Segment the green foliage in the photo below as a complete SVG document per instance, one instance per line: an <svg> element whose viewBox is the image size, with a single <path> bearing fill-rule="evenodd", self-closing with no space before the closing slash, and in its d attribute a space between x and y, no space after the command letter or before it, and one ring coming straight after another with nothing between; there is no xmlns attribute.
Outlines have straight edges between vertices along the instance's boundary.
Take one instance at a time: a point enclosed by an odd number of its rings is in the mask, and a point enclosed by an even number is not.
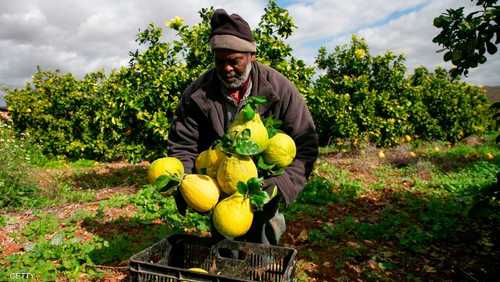
<svg viewBox="0 0 500 282"><path fill-rule="evenodd" d="M319 77L314 86L314 92L306 97L317 127L322 144L327 144L337 140L347 139L358 145L361 141L370 141L382 146L398 144L404 135L417 135L427 139L440 139L455 142L466 136L483 132L487 125L484 110L487 104L487 99L478 87L474 87L451 79L443 69L437 69L432 75L424 68L418 68L412 76L406 78L406 69L403 56L397 56L390 52L377 56L371 56L366 42L362 39L353 36L350 45L337 46L331 54L324 48L320 49L316 62L325 73Z"/></svg>
<svg viewBox="0 0 500 282"><path fill-rule="evenodd" d="M46 235L54 233L58 229L59 225L59 221L55 216L48 214L41 214L39 219L34 221L30 223L23 229L22 233L27 239L32 240L45 237Z"/></svg>
<svg viewBox="0 0 500 282"><path fill-rule="evenodd" d="M32 164L41 164L47 160L41 153L40 147L27 141L23 136L16 138L11 126L0 121L0 208L38 207L46 199L35 197L39 195L37 184L29 176L29 172L32 168Z"/></svg>
<svg viewBox="0 0 500 282"><path fill-rule="evenodd" d="M278 6L275 0L268 0L268 6L264 9L264 14L253 34L257 43L257 60L274 68L284 75L293 82L301 94L306 95L312 91L311 85L314 72L314 68L305 65L303 61L292 56L292 49L290 45L286 44L285 40L290 36L296 28L293 18L291 18L287 10Z"/></svg>
<svg viewBox="0 0 500 282"><path fill-rule="evenodd" d="M0 279L7 281L7 277L3 276L12 273L30 273L34 279L42 281L54 281L62 275L71 279L79 279L82 272L85 273L90 277L96 278L100 276L94 269L94 264L90 256L93 251L106 246L106 242L99 237L95 237L89 240L84 240L75 235L76 226L64 226L54 215L46 214L40 214L38 219L30 223L19 232L18 239L22 241L28 240L22 252L16 253L1 259L0 264L5 268L6 272L0 272Z"/></svg>
<svg viewBox="0 0 500 282"><path fill-rule="evenodd" d="M444 140L456 142L467 136L484 133L488 124L487 110L488 104L487 98L480 88L461 82L453 81L444 69L438 68L434 73L430 73L424 68L417 68L409 78L409 87L406 94L411 104L409 108L409 120L413 127L416 134L428 140L433 139Z"/></svg>
<svg viewBox="0 0 500 282"><path fill-rule="evenodd" d="M446 51L443 56L444 61L451 61L455 66L449 73L454 77L463 74L467 75L470 68L475 68L480 64L487 62L486 52L491 55L495 54L498 48L496 46L500 41L500 6L496 4L498 0L470 0L478 7L465 16L463 7L455 9L447 9L447 11L434 19L433 24L436 28L440 29L440 33L433 38L433 42L444 47L439 51ZM493 40L496 35L496 41Z"/></svg>
<svg viewBox="0 0 500 282"><path fill-rule="evenodd" d="M313 95L307 97L323 143L327 143L333 137L344 139L370 140L380 145L391 145L397 143L400 136L409 131L409 126L406 121L408 117L406 101L401 94L405 87L405 73L404 58L388 52L386 54L374 57L370 56L367 44L364 40L353 36L351 44L336 47L334 52L329 54L325 48L320 49L316 62L319 68L327 72L317 80Z"/></svg>
<svg viewBox="0 0 500 282"><path fill-rule="evenodd" d="M186 216L182 216L178 213L174 198L170 196L165 196L157 191L156 187L149 185L145 185L130 201L139 209L135 216L139 220L143 222L150 222L159 219L164 221L172 227L174 231L179 231L185 228L195 228L198 230L205 231L209 230L210 224L210 218L206 215L202 215L196 212L193 212L188 209Z"/></svg>
<svg viewBox="0 0 500 282"><path fill-rule="evenodd" d="M0 215L0 228L2 228L6 226L8 221L8 217L4 215Z"/></svg>
<svg viewBox="0 0 500 282"><path fill-rule="evenodd" d="M94 200L95 198L93 191L79 190L74 190L66 180L60 178L54 179L54 183L49 187L45 189L41 189L38 184L39 177L37 174L37 167L51 167L56 165L62 169L64 162L51 160L47 159L42 153L41 146L33 143L31 139L26 134L16 137L11 125L0 122L0 209L11 210L30 208L36 208L70 202L80 202ZM74 166L79 167L89 165L89 161L75 162Z"/></svg>

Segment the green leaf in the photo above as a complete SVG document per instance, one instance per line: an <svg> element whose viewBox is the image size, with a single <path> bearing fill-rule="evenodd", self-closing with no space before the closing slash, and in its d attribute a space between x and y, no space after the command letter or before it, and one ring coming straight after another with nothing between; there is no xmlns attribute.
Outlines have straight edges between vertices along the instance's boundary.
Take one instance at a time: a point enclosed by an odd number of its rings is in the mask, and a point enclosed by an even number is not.
<svg viewBox="0 0 500 282"><path fill-rule="evenodd" d="M256 106L260 105L264 105L268 103L268 101L266 97L260 96L251 96L246 100L246 104L251 106L255 111L256 107Z"/></svg>
<svg viewBox="0 0 500 282"><path fill-rule="evenodd" d="M270 164L266 163L262 155L259 155L257 163L257 167L263 170L271 170L274 166L275 168L275 164Z"/></svg>
<svg viewBox="0 0 500 282"><path fill-rule="evenodd" d="M242 195L246 195L249 189L248 188L247 184L241 181L240 180L237 184L237 192L241 194Z"/></svg>
<svg viewBox="0 0 500 282"><path fill-rule="evenodd" d="M246 104L242 110L244 121L248 121L253 119L256 113L255 112L250 105Z"/></svg>
<svg viewBox="0 0 500 282"><path fill-rule="evenodd" d="M240 155L245 156L250 156L255 155L259 153L259 148L257 144L254 141L250 140L242 140L237 142L237 143L234 147L235 152Z"/></svg>
<svg viewBox="0 0 500 282"><path fill-rule="evenodd" d="M261 178L253 177L247 181L248 193L251 195L259 192L263 189L261 189L263 182L263 181Z"/></svg>
<svg viewBox="0 0 500 282"><path fill-rule="evenodd" d="M487 50L489 54L495 54L497 51L497 47L492 43L488 41L487 43L486 41Z"/></svg>
<svg viewBox="0 0 500 282"><path fill-rule="evenodd" d="M452 58L452 52L449 51L445 53L444 56L444 61L450 61Z"/></svg>
<svg viewBox="0 0 500 282"><path fill-rule="evenodd" d="M230 137L230 135L226 133L219 139L219 144L221 145L222 149L225 153L232 153L233 149L233 141Z"/></svg>
<svg viewBox="0 0 500 282"><path fill-rule="evenodd" d="M282 121L278 119L276 119L272 116L268 116L264 121L264 125L266 128L267 129L269 138L273 137L279 130L280 127L282 123Z"/></svg>
<svg viewBox="0 0 500 282"><path fill-rule="evenodd" d="M157 178L153 184L153 187L159 192L165 192L170 189L176 187L180 184L180 179L174 176L162 175L161 176Z"/></svg>
<svg viewBox="0 0 500 282"><path fill-rule="evenodd" d="M260 191L260 192L252 194L250 197L250 202L253 207L257 210L262 210L264 205L268 203L270 199L269 198L268 194L264 191Z"/></svg>

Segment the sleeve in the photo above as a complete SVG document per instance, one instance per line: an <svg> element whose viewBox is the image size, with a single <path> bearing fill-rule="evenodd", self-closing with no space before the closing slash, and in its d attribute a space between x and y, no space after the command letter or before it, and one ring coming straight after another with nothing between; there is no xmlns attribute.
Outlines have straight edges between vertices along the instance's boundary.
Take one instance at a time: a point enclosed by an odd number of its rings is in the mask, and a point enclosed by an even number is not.
<svg viewBox="0 0 500 282"><path fill-rule="evenodd" d="M200 111L196 104L191 101L189 96L185 93L180 102L170 128L167 143L167 148L168 156L178 158L183 163L185 172L190 173L194 170L194 162L198 152L199 128L199 122L196 118L202 116Z"/></svg>
<svg viewBox="0 0 500 282"><path fill-rule="evenodd" d="M287 205L289 205L294 202L298 195L303 189L306 181L312 171L314 163L318 156L318 137L312 117L303 98L292 85L287 90L288 93L280 100L280 118L283 122L282 127L283 131L289 135L294 139L297 150L296 157L290 166L286 168L284 174L280 176L276 176L265 180L264 187L271 187L273 184L277 186L283 197Z"/></svg>

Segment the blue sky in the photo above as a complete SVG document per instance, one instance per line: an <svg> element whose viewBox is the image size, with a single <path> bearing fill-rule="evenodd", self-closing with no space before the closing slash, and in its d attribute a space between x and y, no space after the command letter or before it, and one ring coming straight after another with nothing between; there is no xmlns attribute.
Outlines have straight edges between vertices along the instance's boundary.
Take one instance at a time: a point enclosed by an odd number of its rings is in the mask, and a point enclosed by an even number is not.
<svg viewBox="0 0 500 282"><path fill-rule="evenodd" d="M234 1L226 0L185 0L181 2L172 0L129 0L115 1L109 0L67 1L49 0L0 1L0 62L0 84L12 87L21 87L30 79L38 64L44 69L59 69L64 72L70 72L81 78L85 73L101 69L109 70L128 64L128 51L137 49L134 39L138 29L146 27L151 21L163 26L164 21L180 15L189 25L199 22L198 11L204 7L225 8L228 12L240 14L254 28L264 11L267 0ZM462 6L471 7L470 0L311 0L306 1L282 0L277 3L287 9L298 27L294 34L287 41L294 50L294 55L312 64L319 48L323 46L332 51L337 45L348 43L353 33L366 39L372 55L382 54L390 50L397 54L405 54L409 72L421 65L431 69L438 66L451 67L443 62L441 54L435 53L440 47L431 42L438 30L432 26L432 20L448 8ZM487 63L472 71L465 81L476 84L491 85L500 85L500 55L488 58ZM166 33L166 40L173 39L173 33Z"/></svg>

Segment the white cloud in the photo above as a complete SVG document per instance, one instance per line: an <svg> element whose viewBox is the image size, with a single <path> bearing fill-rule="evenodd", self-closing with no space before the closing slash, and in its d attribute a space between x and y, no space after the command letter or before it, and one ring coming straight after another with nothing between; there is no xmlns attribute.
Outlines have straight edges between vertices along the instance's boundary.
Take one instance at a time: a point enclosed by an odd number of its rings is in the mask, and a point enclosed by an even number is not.
<svg viewBox="0 0 500 282"><path fill-rule="evenodd" d="M289 7L290 13L296 20L298 31L290 40L302 42L304 41L336 36L341 34L353 32L364 26L374 23L389 16L393 13L401 10L410 8L425 2L424 0L391 0L389 5L387 0L374 0L370 1L358 0L345 1L341 0L318 0L307 4L297 3Z"/></svg>
<svg viewBox="0 0 500 282"><path fill-rule="evenodd" d="M336 12L337 6L324 7L318 6L322 1L317 1L311 6L300 4L294 5L303 9L295 12L295 16L305 19L301 22L307 22L306 28L299 28L291 43L294 48L296 56L302 58L308 63L312 64L317 53L319 43L331 51L339 44L349 44L352 33L346 31L358 31L355 33L366 39L372 55L382 54L390 50L397 54L405 54L409 73L417 66L424 66L430 69L440 66L448 68L452 65L442 60L443 53L436 53L441 47L431 41L440 31L432 25L433 19L448 9L463 6L470 10L472 3L467 0L434 0L432 1L389 1L374 1L369 2L369 6L364 7L372 12L365 12L363 16L355 16L350 8ZM490 85L500 85L500 76L497 72L500 68L500 56L496 54L488 57L488 61L476 69L472 69L468 77L463 79L470 83ZM421 9L416 9L386 22L382 19L397 11L414 7L419 4L424 4ZM325 19L319 20L318 17L323 18L330 12L330 26L323 27L318 25L318 30L314 31L314 24L310 21L304 20L309 17L316 19L313 21L329 22ZM320 11L319 16L313 13L305 14L303 10L313 10L312 7ZM383 21L385 23L369 27L369 23ZM308 43L312 39L316 44ZM365 10L360 8L361 13Z"/></svg>

